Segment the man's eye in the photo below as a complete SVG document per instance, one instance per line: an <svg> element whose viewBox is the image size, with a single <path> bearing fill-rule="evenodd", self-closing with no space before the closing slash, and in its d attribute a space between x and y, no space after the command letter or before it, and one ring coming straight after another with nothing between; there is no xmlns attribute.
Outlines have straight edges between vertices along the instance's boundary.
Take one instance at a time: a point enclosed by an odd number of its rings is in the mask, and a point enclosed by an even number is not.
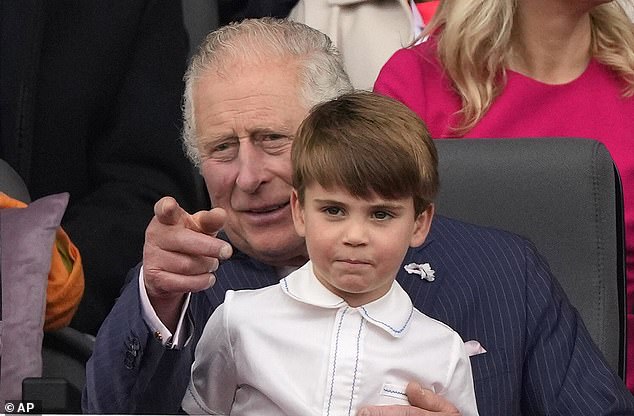
<svg viewBox="0 0 634 416"><path fill-rule="evenodd" d="M238 150L238 142L228 141L210 145L207 149L206 153L207 157L214 160L225 161L234 159L236 157Z"/></svg>
<svg viewBox="0 0 634 416"><path fill-rule="evenodd" d="M272 154L280 153L290 148L292 142L292 138L286 135L282 134L270 133L266 133L268 134L263 134L257 137L257 142L265 152Z"/></svg>
<svg viewBox="0 0 634 416"><path fill-rule="evenodd" d="M279 140L288 139L288 137L284 135L280 134L267 134L262 136L262 141L275 141Z"/></svg>

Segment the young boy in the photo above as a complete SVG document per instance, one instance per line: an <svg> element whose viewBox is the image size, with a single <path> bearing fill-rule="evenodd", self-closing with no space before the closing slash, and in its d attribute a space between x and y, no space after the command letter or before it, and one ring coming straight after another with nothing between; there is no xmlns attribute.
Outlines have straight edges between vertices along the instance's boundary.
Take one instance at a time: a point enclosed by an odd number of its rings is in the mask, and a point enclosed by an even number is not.
<svg viewBox="0 0 634 416"><path fill-rule="evenodd" d="M415 381L447 397L464 416L478 415L470 364L462 339L451 328L417 311L395 277L409 247L421 246L427 236L434 210L432 202L438 187L436 150L422 121L403 105L391 99L366 92L356 92L316 106L301 126L290 150L293 166L291 206L295 228L305 238L310 261L273 286L257 290L227 292L224 304L215 311L208 322L196 350L191 379L182 406L187 413L258 415L355 415L362 406L381 404L406 404L405 387L409 381Z"/></svg>

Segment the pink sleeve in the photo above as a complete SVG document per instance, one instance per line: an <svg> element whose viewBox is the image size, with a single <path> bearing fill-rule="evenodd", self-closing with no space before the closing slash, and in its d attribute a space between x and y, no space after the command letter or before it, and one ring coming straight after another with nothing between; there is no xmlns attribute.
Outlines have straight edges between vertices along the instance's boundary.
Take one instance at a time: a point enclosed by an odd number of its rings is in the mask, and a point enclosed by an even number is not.
<svg viewBox="0 0 634 416"><path fill-rule="evenodd" d="M374 85L374 91L382 95L394 98L402 102L424 119L426 104L423 73L425 69L421 66L424 63L416 49L400 49L390 58L382 68Z"/></svg>

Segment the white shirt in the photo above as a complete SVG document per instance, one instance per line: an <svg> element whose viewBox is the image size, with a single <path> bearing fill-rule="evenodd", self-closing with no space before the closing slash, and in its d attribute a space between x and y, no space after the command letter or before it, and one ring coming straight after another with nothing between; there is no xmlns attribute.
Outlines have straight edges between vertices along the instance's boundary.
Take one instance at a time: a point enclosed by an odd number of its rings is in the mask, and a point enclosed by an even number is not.
<svg viewBox="0 0 634 416"><path fill-rule="evenodd" d="M228 291L224 303L211 316L196 349L191 380L182 403L183 410L193 414L208 413L240 415L355 415L362 406L381 404L408 404L404 391L408 381L416 381L442 395L458 408L463 416L477 415L474 389L470 364L464 345L458 334L446 325L421 313L413 307L410 298L395 281L389 292L380 299L360 307L353 308L323 286L314 276L310 262L275 285L257 290Z"/></svg>

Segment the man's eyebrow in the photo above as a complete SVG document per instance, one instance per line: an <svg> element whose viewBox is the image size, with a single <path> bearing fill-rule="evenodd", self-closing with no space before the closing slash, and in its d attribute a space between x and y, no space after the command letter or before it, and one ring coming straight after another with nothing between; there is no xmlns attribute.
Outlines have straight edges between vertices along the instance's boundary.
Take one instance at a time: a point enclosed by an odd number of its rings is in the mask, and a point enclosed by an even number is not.
<svg viewBox="0 0 634 416"><path fill-rule="evenodd" d="M251 136L261 134L281 134L289 136L293 133L291 128L285 123L273 127L269 126L259 126L246 130Z"/></svg>
<svg viewBox="0 0 634 416"><path fill-rule="evenodd" d="M202 143L208 145L218 143L229 140L240 139L241 137L236 134L234 130L201 136L197 139ZM286 136L290 138L294 138L294 136L286 126L283 126L278 128L262 127L257 127L247 130L249 137L255 137L268 134L276 134Z"/></svg>
<svg viewBox="0 0 634 416"><path fill-rule="evenodd" d="M200 136L199 140L204 143L208 144L211 143L211 144L237 138L237 135L232 131L227 131L225 132Z"/></svg>

